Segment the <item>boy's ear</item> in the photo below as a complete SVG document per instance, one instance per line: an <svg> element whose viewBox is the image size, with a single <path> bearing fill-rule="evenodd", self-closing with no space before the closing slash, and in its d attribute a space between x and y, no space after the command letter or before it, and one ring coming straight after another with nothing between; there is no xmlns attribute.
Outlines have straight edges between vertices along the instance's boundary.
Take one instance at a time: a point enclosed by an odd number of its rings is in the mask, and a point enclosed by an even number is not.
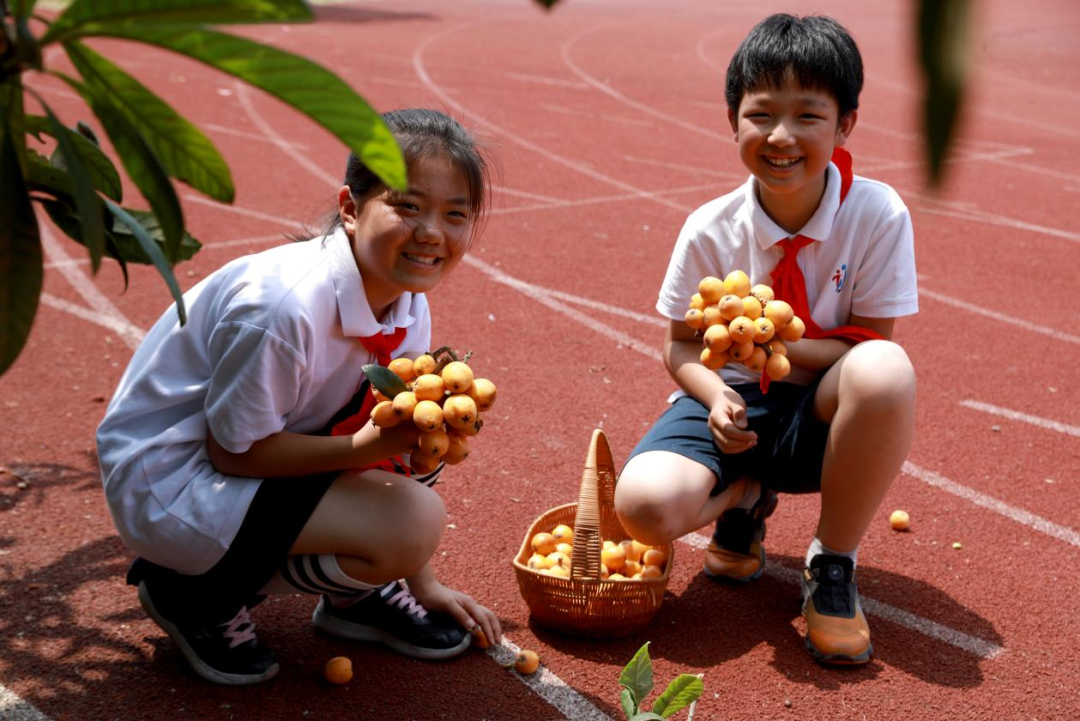
<svg viewBox="0 0 1080 721"><path fill-rule="evenodd" d="M737 113L728 106L727 112L727 116L732 130L735 135L734 139L738 143L738 124Z"/></svg>
<svg viewBox="0 0 1080 721"><path fill-rule="evenodd" d="M838 123L837 136L835 145L839 147L845 145L848 138L852 132L857 122L857 110L852 110L841 117Z"/></svg>
<svg viewBox="0 0 1080 721"><path fill-rule="evenodd" d="M353 234L355 230L357 215L357 207L349 186L345 185L339 189L338 197L339 216L347 233Z"/></svg>

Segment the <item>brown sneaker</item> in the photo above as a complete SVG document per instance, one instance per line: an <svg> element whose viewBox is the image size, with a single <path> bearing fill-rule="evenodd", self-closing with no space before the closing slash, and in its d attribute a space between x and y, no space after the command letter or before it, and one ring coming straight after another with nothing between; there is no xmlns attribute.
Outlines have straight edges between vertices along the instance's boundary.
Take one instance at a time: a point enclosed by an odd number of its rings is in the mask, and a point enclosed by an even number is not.
<svg viewBox="0 0 1080 721"><path fill-rule="evenodd" d="M846 557L818 554L812 559L808 568L804 569L802 581L804 592L803 615L806 619L807 629L805 644L808 651L822 664L854 665L867 663L873 652L868 624L859 602L852 560Z"/></svg>
<svg viewBox="0 0 1080 721"><path fill-rule="evenodd" d="M749 511L745 509L729 509L718 519L712 540L706 550L704 562L704 571L707 576L718 581L744 583L760 577L764 569L766 557L763 542L766 530L765 519L773 514L777 505L777 494L764 488L761 497Z"/></svg>

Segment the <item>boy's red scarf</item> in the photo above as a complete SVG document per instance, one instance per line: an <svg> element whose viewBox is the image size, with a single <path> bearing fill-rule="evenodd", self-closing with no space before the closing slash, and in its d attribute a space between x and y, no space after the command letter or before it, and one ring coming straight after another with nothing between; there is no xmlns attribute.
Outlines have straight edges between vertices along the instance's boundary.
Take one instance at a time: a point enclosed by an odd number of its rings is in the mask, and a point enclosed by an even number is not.
<svg viewBox="0 0 1080 721"><path fill-rule="evenodd" d="M391 353L400 346L406 336L407 328L396 328L394 334L386 335L379 333L372 336L358 338L365 349L374 354L379 365L387 366L391 359ZM359 431L370 418L371 411L378 402L370 388L364 396L358 412L333 426L331 436L351 435ZM399 456L356 468L356 470L366 470L376 468L404 475L410 475L407 468Z"/></svg>
<svg viewBox="0 0 1080 721"><path fill-rule="evenodd" d="M824 331L812 320L808 302L804 275L797 261L797 252L816 240L801 235L780 241L778 245L784 250L784 256L771 273L772 285L776 298L788 302L796 315L805 323L806 329L804 337L813 339L834 338L851 341L857 343L867 340L884 339L881 335L870 329L852 325L842 326ZM844 202L853 182L852 155L842 147L836 147L831 160L837 167L841 175L840 204ZM770 379L766 373L762 372L760 386L763 393L767 393Z"/></svg>

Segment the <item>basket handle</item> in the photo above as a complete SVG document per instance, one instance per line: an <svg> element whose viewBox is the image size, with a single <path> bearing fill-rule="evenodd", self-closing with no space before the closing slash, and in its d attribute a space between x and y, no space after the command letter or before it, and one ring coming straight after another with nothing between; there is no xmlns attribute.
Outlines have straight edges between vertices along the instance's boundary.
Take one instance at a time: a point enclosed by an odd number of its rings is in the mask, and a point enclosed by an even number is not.
<svg viewBox="0 0 1080 721"><path fill-rule="evenodd" d="M613 505L616 479L613 460L609 444L602 430L594 429L584 467L575 517L574 534L574 553L571 560L571 578L599 578L601 558L601 508L604 504Z"/></svg>

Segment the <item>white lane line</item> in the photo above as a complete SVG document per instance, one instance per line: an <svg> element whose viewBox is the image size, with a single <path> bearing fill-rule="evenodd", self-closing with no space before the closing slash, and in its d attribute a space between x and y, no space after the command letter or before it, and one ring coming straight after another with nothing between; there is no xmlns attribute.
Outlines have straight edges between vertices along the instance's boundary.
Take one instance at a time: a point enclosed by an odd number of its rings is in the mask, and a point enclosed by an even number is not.
<svg viewBox="0 0 1080 721"><path fill-rule="evenodd" d="M557 154L487 120L488 119L470 111L433 82L426 69L423 58L424 50L431 44L444 36L458 33L473 23L461 23L427 38L418 45L413 54L414 70L419 78L438 99L449 107L481 124L491 132L505 136L513 142L537 154L589 177L606 183L644 199L650 200L666 207L686 213L693 209L685 205L672 201L597 171L585 164Z"/></svg>
<svg viewBox="0 0 1080 721"><path fill-rule="evenodd" d="M612 721L612 719L553 673L542 663L537 672L526 677L514 671L507 671L518 676L519 680L549 704L562 713L565 718L584 721ZM485 652L501 665L512 664L522 650L504 634L500 645L493 645Z"/></svg>
<svg viewBox="0 0 1080 721"><path fill-rule="evenodd" d="M282 233L275 234L208 243L204 243L203 249L215 249L236 246L249 245L274 241L286 241ZM66 266L81 267L90 265L90 259L83 257L59 261L52 261L45 264L43 268L58 268L62 265ZM58 304L52 306L59 308ZM64 301L57 301L64 304Z"/></svg>
<svg viewBox="0 0 1080 721"><path fill-rule="evenodd" d="M869 597L863 591L859 592L860 601L865 612L961 649L982 659L992 659L1004 653L1005 648L991 642L962 632ZM800 581L800 572L775 563L765 565L765 573L779 580L799 585ZM704 549L708 546L710 538L695 532L678 539L695 549Z"/></svg>
<svg viewBox="0 0 1080 721"><path fill-rule="evenodd" d="M120 321L108 315L99 313L84 307L56 297L48 293L43 293L40 297L42 304L111 330L123 339L126 345L133 349L138 346L145 334L141 329L135 328L129 323Z"/></svg>
<svg viewBox="0 0 1080 721"><path fill-rule="evenodd" d="M129 348L136 349L146 333L127 319L97 287L90 278L69 262L71 258L51 231L48 225L41 223L40 228L40 237L47 256L50 260L57 263L55 267L90 307L86 312L100 316L96 322L114 329ZM70 313L66 305L62 307L48 303L53 306Z"/></svg>
<svg viewBox="0 0 1080 721"><path fill-rule="evenodd" d="M571 207L640 200L641 196L639 192L621 194L547 203L542 203L505 208L494 209L489 212L493 215L501 215ZM654 191L653 195L657 197L663 197L707 190L715 190L715 183L687 186L659 191Z"/></svg>
<svg viewBox="0 0 1080 721"><path fill-rule="evenodd" d="M1080 233L1053 228L1016 219L1010 217L993 214L982 211L954 211L929 207L924 205L918 205L915 210L927 213L973 221L987 224L1039 233L1075 242L1080 242Z"/></svg>
<svg viewBox="0 0 1080 721"><path fill-rule="evenodd" d="M51 721L51 718L44 714L28 702L22 699L16 694L0 684L0 719L7 721Z"/></svg>
<svg viewBox="0 0 1080 721"><path fill-rule="evenodd" d="M589 85L579 82L554 78L514 73L505 73L506 77L520 81L544 84L562 87L567 87L582 90L589 90Z"/></svg>
<svg viewBox="0 0 1080 721"><path fill-rule="evenodd" d="M564 106L549 104L540 104L541 108L555 113L587 118L608 123L620 123L644 127L654 127L653 123L635 119L623 118L607 115L600 115L595 113L568 108Z"/></svg>
<svg viewBox="0 0 1080 721"><path fill-rule="evenodd" d="M1012 420L1025 422L1043 428L1075 437L1080 437L1080 426L1069 425L1040 417L973 400L961 400L960 405Z"/></svg>
<svg viewBox="0 0 1080 721"><path fill-rule="evenodd" d="M684 164L638 157L629 155L623 155L621 159L631 162L686 171L687 172L730 180L742 183L746 180L747 176L734 173L715 170Z"/></svg>
<svg viewBox="0 0 1080 721"><path fill-rule="evenodd" d="M267 143L276 145L275 141L268 138L266 136L235 129L211 123L203 124L204 128L215 133L238 137L263 143ZM300 150L308 150L307 146L299 143L291 142L288 144Z"/></svg>
<svg viewBox="0 0 1080 721"><path fill-rule="evenodd" d="M905 460L902 469L903 473L964 499L978 506L985 508L1037 531L1080 548L1080 533L1070 528L1053 522L1029 512L1012 506L992 497L946 478L935 472L924 469Z"/></svg>
<svg viewBox="0 0 1080 721"><path fill-rule="evenodd" d="M1062 332L1054 328L1035 324L1028 320L1016 318L991 311L980 306L963 301L941 293L920 287L918 292L920 296L925 296L954 307L1004 323L1016 326L1032 332L1050 337L1065 342L1080 345L1080 337Z"/></svg>

